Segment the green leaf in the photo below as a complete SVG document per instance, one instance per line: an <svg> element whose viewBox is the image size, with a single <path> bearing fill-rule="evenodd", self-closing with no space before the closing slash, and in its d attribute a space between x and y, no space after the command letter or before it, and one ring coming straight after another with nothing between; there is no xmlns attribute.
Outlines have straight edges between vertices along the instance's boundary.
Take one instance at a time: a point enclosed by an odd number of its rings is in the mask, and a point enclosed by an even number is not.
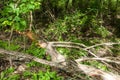
<svg viewBox="0 0 120 80"><path fill-rule="evenodd" d="M12 20L13 18L13 16L9 16L8 19L8 20Z"/></svg>
<svg viewBox="0 0 120 80"><path fill-rule="evenodd" d="M15 8L15 12L18 17L20 13L20 9L19 8Z"/></svg>
<svg viewBox="0 0 120 80"><path fill-rule="evenodd" d="M3 72L1 72L0 75L0 80L1 80L5 77L5 73Z"/></svg>
<svg viewBox="0 0 120 80"><path fill-rule="evenodd" d="M15 68L11 67L5 72L10 73L14 71L14 69Z"/></svg>
<svg viewBox="0 0 120 80"><path fill-rule="evenodd" d="M6 26L7 25L12 25L12 22L7 20L3 22L2 25Z"/></svg>
<svg viewBox="0 0 120 80"><path fill-rule="evenodd" d="M14 11L15 7L15 4L14 3L10 3L9 7L10 6Z"/></svg>
<svg viewBox="0 0 120 80"><path fill-rule="evenodd" d="M20 17L19 16L15 16L14 21L18 22L19 20L20 22Z"/></svg>
<svg viewBox="0 0 120 80"><path fill-rule="evenodd" d="M15 24L14 22L14 29L19 30L20 30L20 25L17 21Z"/></svg>
<svg viewBox="0 0 120 80"><path fill-rule="evenodd" d="M33 80L37 80L37 74L35 73L33 73Z"/></svg>
<svg viewBox="0 0 120 80"><path fill-rule="evenodd" d="M19 22L21 23L21 25L25 27L26 27L26 22L27 21L23 20Z"/></svg>
<svg viewBox="0 0 120 80"><path fill-rule="evenodd" d="M20 6L20 13L27 13L29 11L28 8L27 8L25 3L22 3Z"/></svg>
<svg viewBox="0 0 120 80"><path fill-rule="evenodd" d="M36 8L35 7L33 4L29 4L27 5L28 9L32 10Z"/></svg>
<svg viewBox="0 0 120 80"><path fill-rule="evenodd" d="M27 2L27 0L21 0L21 2Z"/></svg>

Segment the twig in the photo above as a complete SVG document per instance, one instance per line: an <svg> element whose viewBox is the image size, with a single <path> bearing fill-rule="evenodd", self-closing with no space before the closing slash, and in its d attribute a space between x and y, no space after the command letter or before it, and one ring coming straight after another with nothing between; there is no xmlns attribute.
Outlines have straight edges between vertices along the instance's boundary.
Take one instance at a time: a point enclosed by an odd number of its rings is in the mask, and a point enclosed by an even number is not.
<svg viewBox="0 0 120 80"><path fill-rule="evenodd" d="M48 42L53 44L53 47L67 47L80 49L81 48L79 47L84 48L88 47L83 44L71 42Z"/></svg>
<svg viewBox="0 0 120 80"><path fill-rule="evenodd" d="M93 48L99 46L105 46L116 45L120 44L120 42L117 43L111 42L107 43L96 44L92 46L90 46L86 48L84 48L85 50Z"/></svg>
<svg viewBox="0 0 120 80"><path fill-rule="evenodd" d="M94 53L89 50L83 49L85 51L97 58L98 58L98 56L94 54Z"/></svg>
<svg viewBox="0 0 120 80"><path fill-rule="evenodd" d="M116 61L108 59L105 57L103 58L84 58L76 59L75 61L79 62L89 60L96 60L108 62L113 63L120 64L120 61ZM115 58L115 57L114 56L114 58Z"/></svg>
<svg viewBox="0 0 120 80"><path fill-rule="evenodd" d="M13 33L13 28L11 28L10 32L11 30L10 35L8 41L8 46L10 46L11 41Z"/></svg>
<svg viewBox="0 0 120 80"><path fill-rule="evenodd" d="M32 11L30 11L30 19L29 30L31 31L32 30L33 22L33 18Z"/></svg>

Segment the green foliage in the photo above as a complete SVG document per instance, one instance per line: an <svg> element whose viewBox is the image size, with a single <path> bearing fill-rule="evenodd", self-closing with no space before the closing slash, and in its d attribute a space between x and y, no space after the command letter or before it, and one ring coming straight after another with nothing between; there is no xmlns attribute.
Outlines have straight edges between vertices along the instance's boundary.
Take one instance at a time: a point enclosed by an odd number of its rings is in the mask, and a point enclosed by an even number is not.
<svg viewBox="0 0 120 80"><path fill-rule="evenodd" d="M21 31L24 30L26 31L30 24L30 19L28 19L28 17L30 18L30 13L32 10L33 14L33 26L35 23L35 25L34 29L38 29L40 30L40 34L38 34L39 36L43 38L43 36L49 41L54 41L52 40L59 41L68 41L82 43L88 46L98 43L110 41L114 41L116 42L116 34L114 34L114 28L116 31L116 28L119 29L119 20L117 17L120 13L120 1L118 0L66 0L13 0L7 1L9 0L2 0L4 1L0 1L0 30L1 30L0 34L6 30L3 29L7 29L6 31L13 30L17 30ZM33 72L25 71L23 74L25 79L38 80L61 80L62 78L58 76L55 72L49 72L51 71L44 72L40 71L37 73L38 72ZM71 49L65 48L57 48L58 51L62 54L63 54L69 58L75 59L78 58L88 56L88 53L82 50ZM45 57L45 50L37 47L34 43L27 49L23 52L28 53L39 58L50 60L50 56ZM20 75L11 75L14 71L14 69L10 68L5 71L1 72L0 77L1 80L16 80L20 79ZM14 42L9 41L9 42L0 40L0 47L1 47L8 50L17 50L22 47L17 44ZM106 70L107 70L106 66L96 61L86 61L82 63L89 65ZM46 69L50 69L49 66L42 65L36 62L32 61L26 65L30 67L36 66L39 67L43 67ZM120 55L119 49L119 45L115 46L110 50L114 52L113 56L114 55L115 56ZM3 2L5 7L1 7L1 2ZM114 37L109 35L113 33ZM111 37L109 40L106 38ZM99 48L100 47L96 47L95 49ZM119 35L119 30L118 31L117 35L118 33ZM119 38L118 40L117 42L119 42ZM114 22L117 21L118 20L118 22ZM51 20L52 17L52 22ZM16 41L17 43L17 38Z"/></svg>
<svg viewBox="0 0 120 80"><path fill-rule="evenodd" d="M109 35L110 33L105 27L101 26L99 28L98 26L95 30L95 32L103 37L105 37Z"/></svg>
<svg viewBox="0 0 120 80"><path fill-rule="evenodd" d="M78 58L87 56L87 53L83 50L78 50L80 49L75 50L77 49L73 49L61 48L57 48L58 52L59 52L63 55L69 58L76 59Z"/></svg>
<svg viewBox="0 0 120 80"><path fill-rule="evenodd" d="M40 71L37 73L32 72L32 73L28 71L25 71L23 75L26 77L30 77L30 80L62 80L62 77L58 76L55 72L48 72L50 71L44 72Z"/></svg>
<svg viewBox="0 0 120 80"><path fill-rule="evenodd" d="M17 2L15 1L8 1L7 5L3 7L5 8L2 10L4 11L0 12L2 17L4 17L0 19L0 21L2 24L2 26L7 26L8 25L12 27L13 29L18 30L22 30L26 29L28 25L27 18L29 16L26 16L30 14L27 14L31 11L36 10L34 9L39 9L40 4L40 0L35 1L37 0L29 0L31 1L27 0L22 0L18 1Z"/></svg>
<svg viewBox="0 0 120 80"><path fill-rule="evenodd" d="M50 56L46 56L45 53L46 55L45 49L39 48L38 48L33 42L29 48L25 50L25 53L27 53L37 57L40 58L44 59L44 58L48 60L50 60ZM49 68L49 66L40 64L36 62L32 61L27 64L29 67L34 66L39 66L40 67L41 66L47 68Z"/></svg>
<svg viewBox="0 0 120 80"><path fill-rule="evenodd" d="M78 29L79 29L79 31L86 22L87 18L88 17L83 14L84 13L78 12L76 12L76 13L66 16L65 16L63 20L61 19L56 20L55 22L49 25L49 29L47 31L47 35L50 34L54 34L52 36L52 38L56 38L56 36L58 40L63 40L63 37L62 36L66 34L67 34L66 37L66 39L68 34L68 37L70 33L71 34L75 32L77 33L75 34L80 34L80 32L75 31ZM51 36L49 36L50 37L51 39Z"/></svg>
<svg viewBox="0 0 120 80"><path fill-rule="evenodd" d="M83 62L83 64L90 65L92 66L103 70L106 71L108 70L107 66L103 64L98 62L99 61L87 61Z"/></svg>
<svg viewBox="0 0 120 80"><path fill-rule="evenodd" d="M87 15L79 11L76 11L75 13L68 15L65 16L64 19L59 19L55 21L56 22L50 24L48 29L46 29L46 35L48 35L48 38L49 40L52 36L53 39L57 39L61 41L66 40L70 40L74 41L77 37L78 38L83 35L88 36L94 36L94 34L98 35L98 36L100 35L102 37L106 37L110 35L110 33L103 25L102 27L100 22L102 22L102 21L97 19L97 16L93 15Z"/></svg>
<svg viewBox="0 0 120 80"><path fill-rule="evenodd" d="M66 4L66 0L59 0L58 3L58 5L56 5L60 8L63 8L64 9Z"/></svg>
<svg viewBox="0 0 120 80"><path fill-rule="evenodd" d="M40 58L44 58L43 57L45 54L45 50L37 47L37 45L36 47L34 43L29 47L30 48L25 51L25 52L33 55Z"/></svg>
<svg viewBox="0 0 120 80"><path fill-rule="evenodd" d="M0 80L18 80L22 78L24 79L37 80L62 80L63 78L59 76L54 72L47 71L45 72L40 71L36 73L35 72L25 71L22 76L23 77L19 77L22 75L12 73L15 71L14 68L11 67L6 70L0 73Z"/></svg>
<svg viewBox="0 0 120 80"><path fill-rule="evenodd" d="M13 43L11 45L10 43L6 41L1 41L0 39L0 47L4 48L8 50L16 50L20 48L20 46Z"/></svg>
<svg viewBox="0 0 120 80"><path fill-rule="evenodd" d="M96 17L94 15L92 19L91 18L91 23L92 27L91 28L94 34L95 33L99 35L102 37L104 37L104 38L110 35L110 33L104 26L100 25L101 23L100 24L101 21L100 20L96 20Z"/></svg>
<svg viewBox="0 0 120 80"><path fill-rule="evenodd" d="M18 80L20 78L19 75L15 74L17 75L11 74L14 72L14 68L11 67L6 70L0 73L0 80Z"/></svg>

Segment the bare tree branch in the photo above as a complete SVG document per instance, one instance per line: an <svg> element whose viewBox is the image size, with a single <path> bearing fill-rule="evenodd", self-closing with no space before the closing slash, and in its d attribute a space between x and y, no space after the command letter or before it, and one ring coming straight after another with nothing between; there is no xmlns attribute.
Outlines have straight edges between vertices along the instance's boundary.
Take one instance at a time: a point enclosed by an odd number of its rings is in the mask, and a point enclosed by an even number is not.
<svg viewBox="0 0 120 80"><path fill-rule="evenodd" d="M120 80L120 76L119 75L115 75L115 74L109 72L105 72L99 69L97 69L93 67L87 65L79 64L80 63L76 61L78 68L77 70L79 71L83 71L85 74L90 76L96 78L96 76L102 78L104 80ZM15 56L16 58L16 56L19 57L27 58L31 60L33 60L40 63L48 65L53 66L64 69L65 66L54 62L48 61L41 59L38 58L33 56L18 52L13 51L9 51L2 49L0 49L0 54L8 56L7 55Z"/></svg>
<svg viewBox="0 0 120 80"><path fill-rule="evenodd" d="M7 56L9 56L9 55L14 57L11 58L16 59L16 57L19 61L20 58L33 60L40 63L52 66L56 66L57 65L53 62L41 59L38 58L27 54L13 51L3 50L5 49L0 49L0 54Z"/></svg>
<svg viewBox="0 0 120 80"><path fill-rule="evenodd" d="M94 57L96 58L84 58L76 59L75 61L79 62L89 60L96 60L103 61L107 62L112 63L120 64L120 61L116 61L108 59L108 57L103 57L105 58L96 57L98 58ZM114 58L116 58L115 56Z"/></svg>
<svg viewBox="0 0 120 80"><path fill-rule="evenodd" d="M106 43L96 44L92 46L90 46L86 48L83 48L87 50L88 49L89 49L99 46L107 46L116 45L120 44L120 42L117 43L112 42Z"/></svg>

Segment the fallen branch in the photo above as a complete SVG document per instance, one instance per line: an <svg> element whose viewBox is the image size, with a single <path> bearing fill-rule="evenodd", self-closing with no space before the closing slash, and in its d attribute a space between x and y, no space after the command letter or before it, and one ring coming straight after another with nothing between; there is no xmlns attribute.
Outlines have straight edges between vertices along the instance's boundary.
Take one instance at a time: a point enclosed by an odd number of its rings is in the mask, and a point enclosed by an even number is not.
<svg viewBox="0 0 120 80"><path fill-rule="evenodd" d="M99 46L108 46L115 45L119 45L120 43L120 42L116 43L112 42L107 42L109 43L103 43L97 44L84 48L85 50L93 48Z"/></svg>
<svg viewBox="0 0 120 80"><path fill-rule="evenodd" d="M58 66L56 63L42 59L40 59L38 58L27 54L14 51L10 51L2 49L0 49L0 54L4 55L10 57L8 56L13 56L12 59L13 60L19 59L18 60L21 58L22 58L22 60L28 59L31 60L38 62L42 64L53 66Z"/></svg>
<svg viewBox="0 0 120 80"><path fill-rule="evenodd" d="M112 74L114 73L105 72L99 69L97 69L93 67L86 65L80 64L76 61L78 69L76 70L79 71L83 71L85 74L90 76L96 78L96 76L102 78L104 80L120 80L120 76L118 75ZM6 55L9 55L17 57L24 57L22 58L27 59L25 58L38 62L42 64L44 64L57 67L63 69L64 69L65 66L57 63L45 60L41 59L38 58L30 55L18 52L13 51L9 51L2 49L0 49L0 54L8 56Z"/></svg>
<svg viewBox="0 0 120 80"><path fill-rule="evenodd" d="M108 57L100 58L101 57L97 57L93 58L82 58L74 60L77 62L80 62L88 60L96 60L103 61L111 63L115 63L120 65L120 61L116 61L108 59ZM114 58L116 58L115 56ZM112 58L113 58L113 57L112 56Z"/></svg>

